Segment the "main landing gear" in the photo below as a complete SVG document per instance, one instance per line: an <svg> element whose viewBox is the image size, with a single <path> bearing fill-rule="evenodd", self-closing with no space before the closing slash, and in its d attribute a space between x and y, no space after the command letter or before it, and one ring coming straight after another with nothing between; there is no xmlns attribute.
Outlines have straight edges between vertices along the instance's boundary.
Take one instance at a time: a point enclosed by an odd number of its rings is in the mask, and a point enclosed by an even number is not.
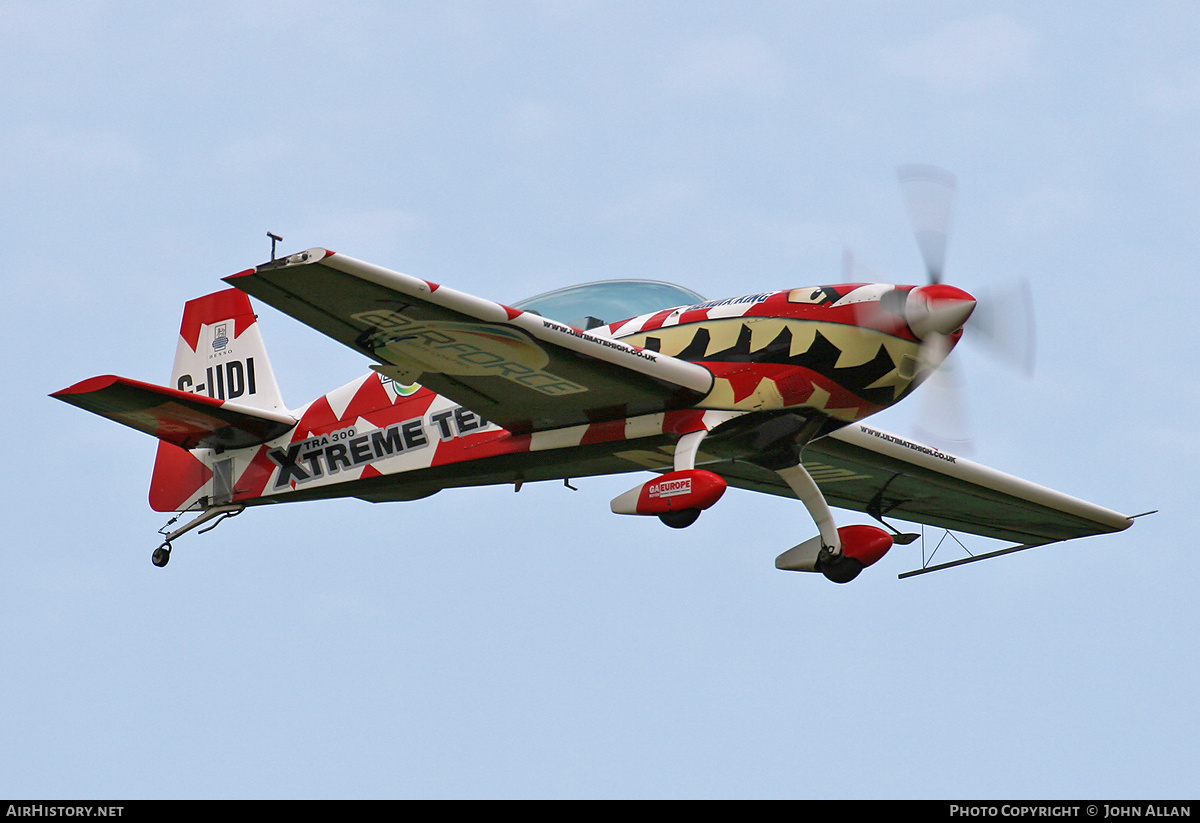
<svg viewBox="0 0 1200 823"><path fill-rule="evenodd" d="M820 433L824 419L817 416L784 415L757 422L748 431L747 449L756 465L776 473L805 506L820 532L817 536L786 551L776 559L776 567L785 570L820 572L831 581L845 583L856 578L863 568L877 562L895 542L905 542L908 536L898 534L895 539L883 529L867 525L837 526L825 497L801 461L801 454L807 443ZM724 412L719 419L706 419L707 427L681 435L674 451L673 470L626 492L610 501L612 512L620 514L654 515L671 528L686 528L697 520L701 512L716 503L727 487L726 479L713 472L695 468L699 446L711 429L742 414L737 412Z"/></svg>
<svg viewBox="0 0 1200 823"><path fill-rule="evenodd" d="M778 436L762 452L756 463L764 468L775 471L804 505L819 529L819 535L777 556L776 567L783 570L819 572L835 583L846 583L856 578L863 568L877 562L893 545L893 537L884 530L868 525L837 526L825 497L801 461L802 449L816 434L820 425L818 418L802 423L796 420L794 433L787 432L785 418L780 418Z"/></svg>
<svg viewBox="0 0 1200 823"><path fill-rule="evenodd" d="M179 519L180 514L173 518L159 531L164 537L164 541L152 554L152 563L157 567L165 567L170 559L172 547L171 542L186 533L212 520L216 521L205 529L201 529L200 533L204 533L213 529L226 518L235 516L244 510L245 506L241 504L217 506L209 509L182 527L168 533L166 529Z"/></svg>
<svg viewBox="0 0 1200 823"><path fill-rule="evenodd" d="M838 528L823 495L802 464L776 470L806 507L820 530L820 535L792 548L777 557L775 567L782 570L817 571L833 582L840 583L850 582L866 567L878 561L893 545L893 537L884 530L868 525L852 525Z"/></svg>
<svg viewBox="0 0 1200 823"><path fill-rule="evenodd" d="M727 483L721 476L709 471L694 468L700 442L708 433L707 428L683 434L677 443L674 455L674 470L636 487L613 499L610 505L612 512L620 514L655 515L667 526L678 529L686 528L696 521L702 511L716 503L727 489Z"/></svg>

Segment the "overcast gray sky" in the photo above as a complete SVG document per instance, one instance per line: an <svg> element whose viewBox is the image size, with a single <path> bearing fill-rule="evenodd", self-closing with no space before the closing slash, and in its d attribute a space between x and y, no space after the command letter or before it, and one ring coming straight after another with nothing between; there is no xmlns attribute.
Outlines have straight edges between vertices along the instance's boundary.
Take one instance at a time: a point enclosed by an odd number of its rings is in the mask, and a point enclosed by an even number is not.
<svg viewBox="0 0 1200 823"><path fill-rule="evenodd" d="M5 239L4 434L0 621L0 797L1194 797L1197 793L1196 510L1196 273L1200 180L1200 11L1192 2L288 2L0 2L0 238ZM167 381L183 302L222 287L219 278L266 260L272 230L290 251L318 245L505 303L576 282L631 275L679 282L711 298L838 281L843 246L890 280L920 282L921 266L895 182L895 166L915 160L951 168L961 179L947 279L970 290L1027 277L1038 301L1038 372L1026 381L967 348L959 353L980 462L1126 513L1161 509L1129 530L902 581L895 576L920 564L918 547L898 548L848 586L773 569L774 555L817 532L800 503L733 491L687 531L609 513L607 501L645 476L576 480L577 493L555 484L445 492L415 503L322 502L250 511L208 535L183 537L167 570L149 564L163 518L145 502L155 442L45 396L95 373ZM295 407L365 372L363 358L264 306L260 320L286 400ZM910 432L912 411L900 407L874 419L879 427Z"/></svg>

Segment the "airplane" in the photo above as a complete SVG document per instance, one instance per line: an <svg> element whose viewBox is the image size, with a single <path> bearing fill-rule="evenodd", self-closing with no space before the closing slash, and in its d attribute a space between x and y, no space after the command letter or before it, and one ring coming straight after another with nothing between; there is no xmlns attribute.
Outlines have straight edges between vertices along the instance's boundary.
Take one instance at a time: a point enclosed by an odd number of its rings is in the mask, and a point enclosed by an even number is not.
<svg viewBox="0 0 1200 823"><path fill-rule="evenodd" d="M169 533L151 555L154 566L166 566L177 537L260 505L351 496L371 502L412 501L450 488L535 482L647 470L657 474L610 501L616 514L655 517L671 528L687 528L731 486L800 500L819 533L778 555L777 569L816 572L837 583L848 582L898 544L912 543L919 535L900 532L885 517L1000 539L1014 546L908 572L903 577L1061 541L1127 529L1135 519L975 463L965 458L867 425L862 420L906 398L936 371L962 337L978 301L941 278L944 234L917 227L929 281L919 286L860 282L769 291L710 301L676 284L630 278L561 288L509 306L317 247L288 255L271 261L223 278L230 287L185 303L170 386L162 386L113 375L90 378L50 395L160 439L148 499L155 511L200 514ZM251 296L374 360L369 373L294 410L285 404L268 358ZM831 506L866 512L881 525L837 525Z"/></svg>

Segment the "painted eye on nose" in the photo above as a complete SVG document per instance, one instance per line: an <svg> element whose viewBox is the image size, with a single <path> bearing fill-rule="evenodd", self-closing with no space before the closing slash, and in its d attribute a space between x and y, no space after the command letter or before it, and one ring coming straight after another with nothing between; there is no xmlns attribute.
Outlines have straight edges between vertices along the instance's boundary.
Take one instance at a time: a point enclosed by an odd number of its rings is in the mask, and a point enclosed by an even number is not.
<svg viewBox="0 0 1200 823"><path fill-rule="evenodd" d="M791 290L788 295L788 302L793 303L797 303L816 304L824 302L828 299L826 291L823 287L805 287Z"/></svg>

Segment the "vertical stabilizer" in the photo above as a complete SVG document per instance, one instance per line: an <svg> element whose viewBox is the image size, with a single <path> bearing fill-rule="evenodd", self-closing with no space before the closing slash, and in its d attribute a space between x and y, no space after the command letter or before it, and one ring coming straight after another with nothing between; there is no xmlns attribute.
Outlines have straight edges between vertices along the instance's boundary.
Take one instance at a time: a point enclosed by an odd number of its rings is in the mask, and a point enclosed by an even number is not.
<svg viewBox="0 0 1200 823"><path fill-rule="evenodd" d="M186 302L170 385L177 389L235 402L240 405L280 412L287 410L274 377L249 296L236 289L229 289Z"/></svg>
<svg viewBox="0 0 1200 823"><path fill-rule="evenodd" d="M287 410L273 373L249 297L238 289L228 289L186 302L170 384L172 388L254 408L283 413ZM230 465L216 450L208 449L186 450L164 441L159 444L149 496L150 506L157 511L175 511L224 503L232 491L225 477Z"/></svg>

